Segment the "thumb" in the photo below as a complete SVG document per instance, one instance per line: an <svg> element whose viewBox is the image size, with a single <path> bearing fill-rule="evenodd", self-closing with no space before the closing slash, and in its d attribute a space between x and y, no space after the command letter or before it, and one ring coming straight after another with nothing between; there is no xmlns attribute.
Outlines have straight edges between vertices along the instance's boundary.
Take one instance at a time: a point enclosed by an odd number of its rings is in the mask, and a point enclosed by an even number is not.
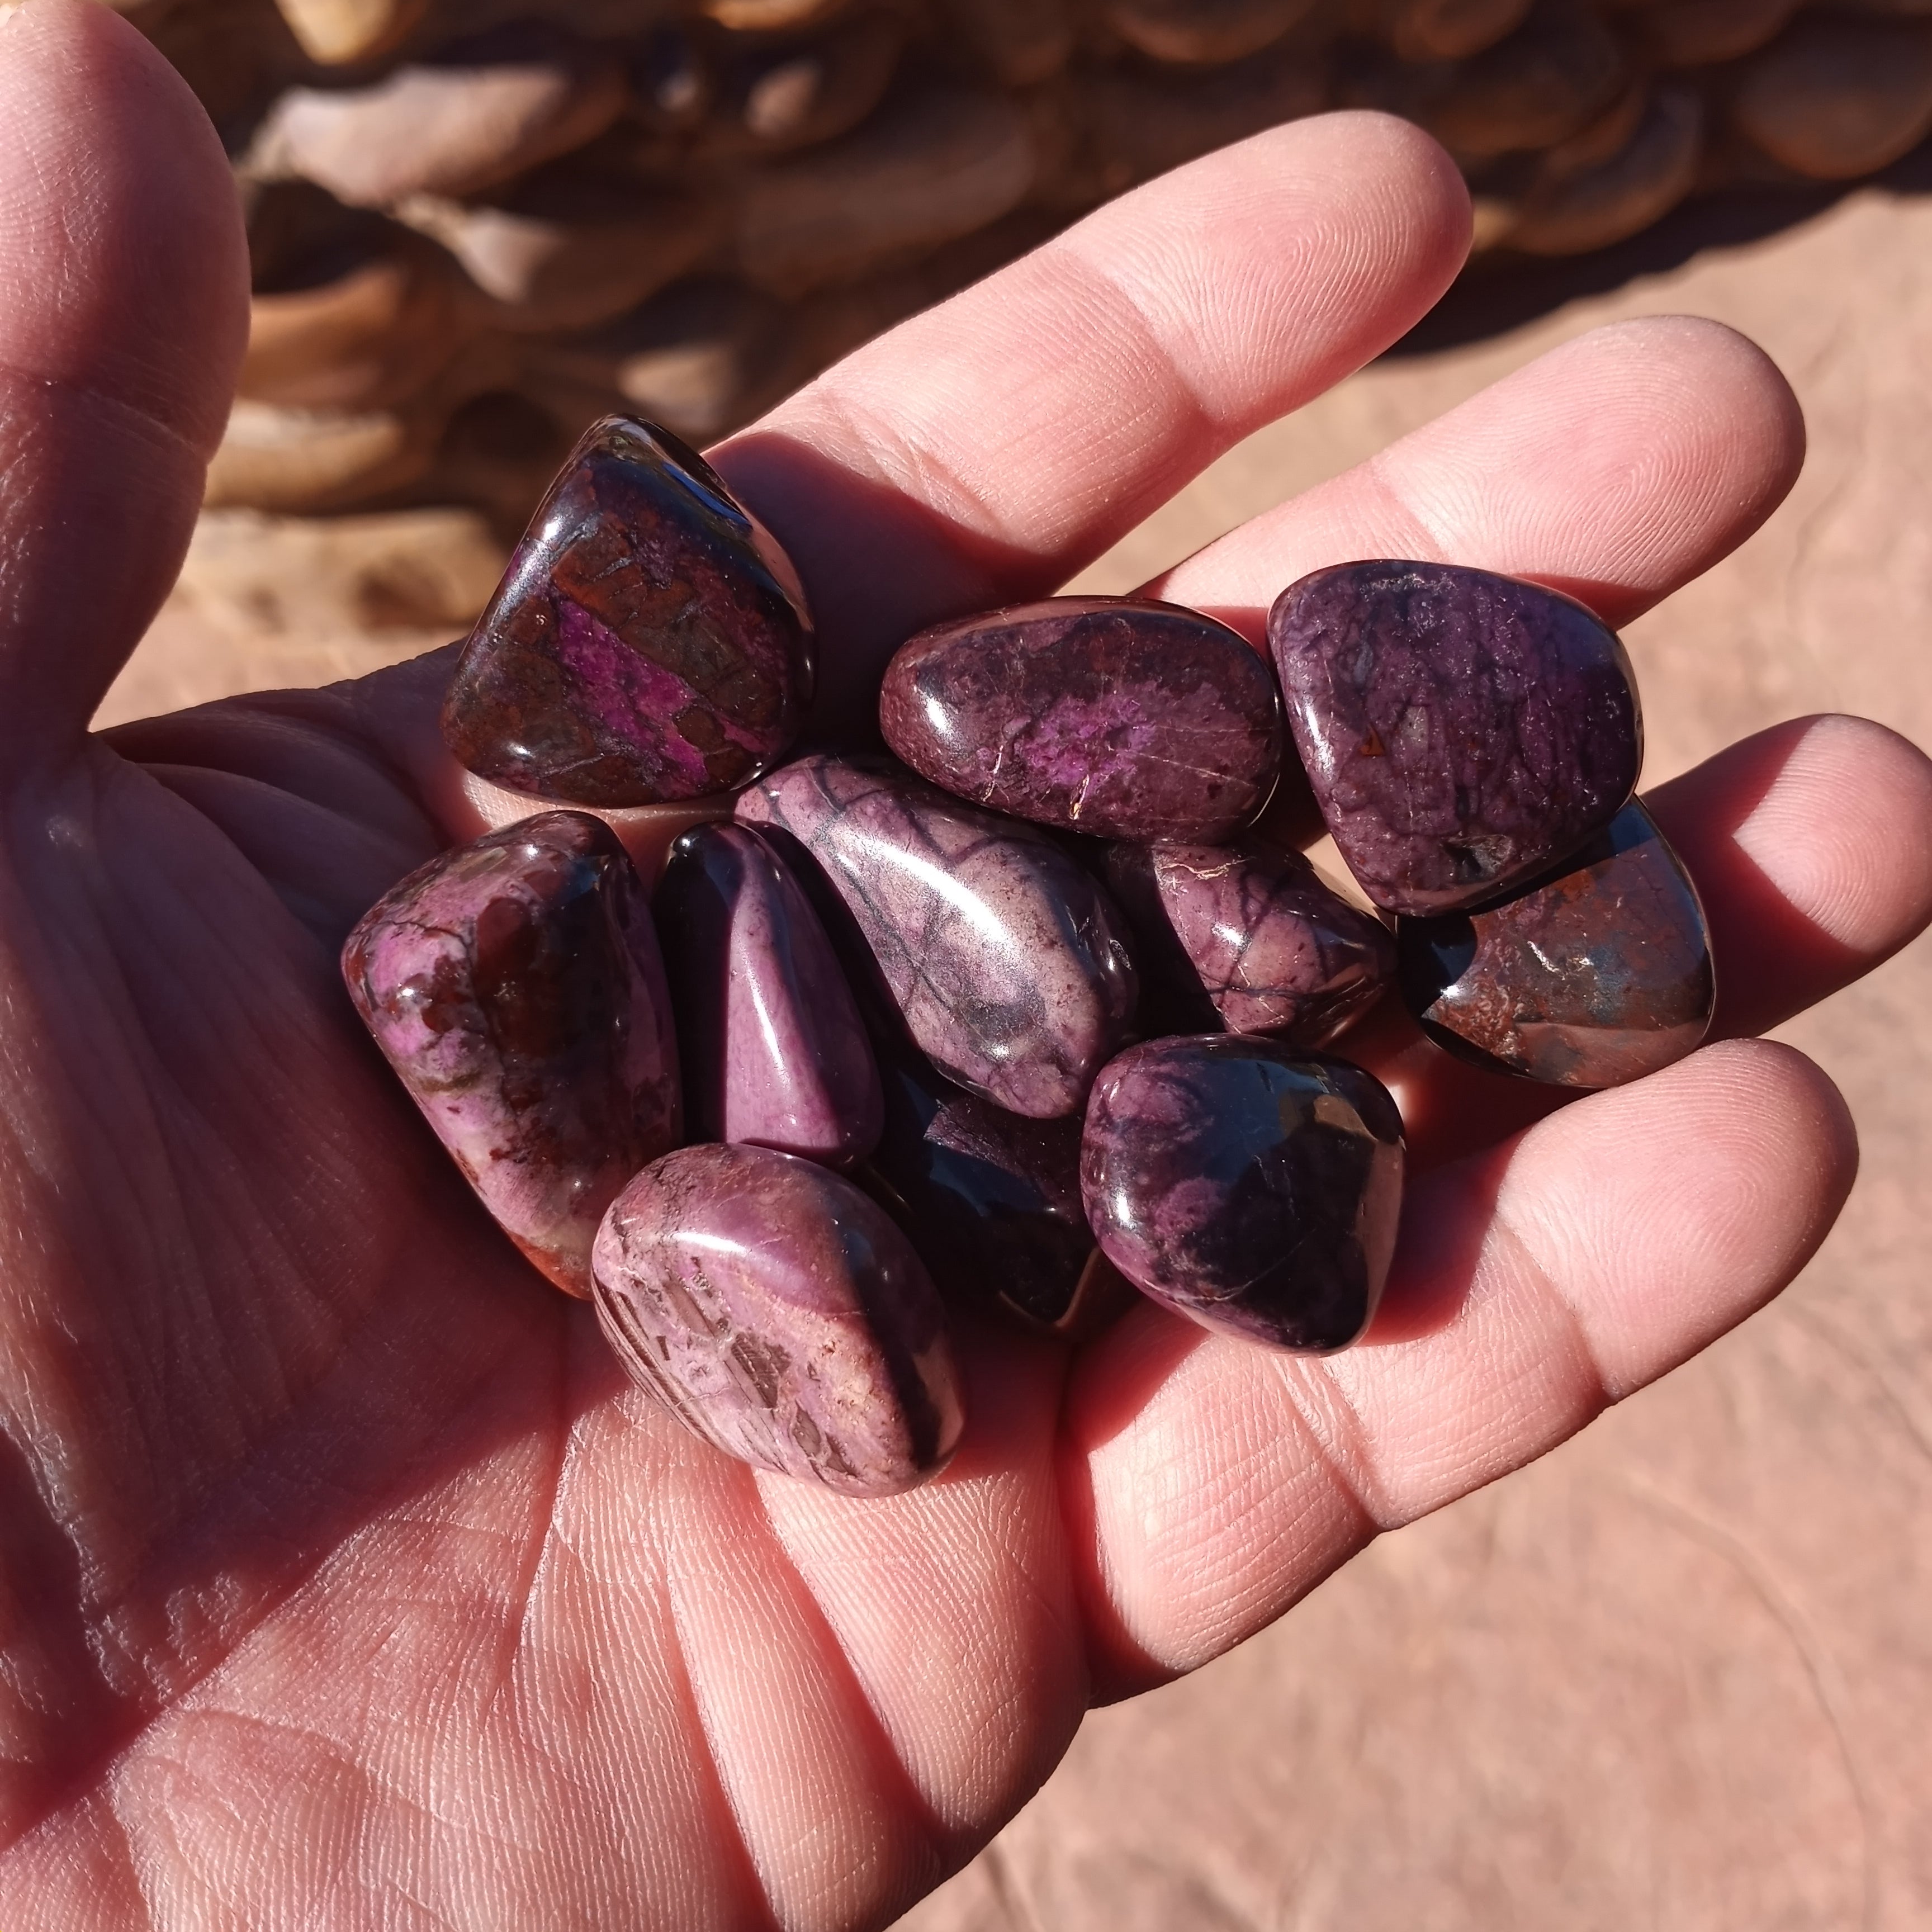
<svg viewBox="0 0 1932 1932"><path fill-rule="evenodd" d="M98 700L171 586L190 535L208 458L220 435L248 326L248 258L232 182L215 134L188 88L142 37L109 9L74 0L29 0L0 13L0 782L11 786L74 755Z"/></svg>

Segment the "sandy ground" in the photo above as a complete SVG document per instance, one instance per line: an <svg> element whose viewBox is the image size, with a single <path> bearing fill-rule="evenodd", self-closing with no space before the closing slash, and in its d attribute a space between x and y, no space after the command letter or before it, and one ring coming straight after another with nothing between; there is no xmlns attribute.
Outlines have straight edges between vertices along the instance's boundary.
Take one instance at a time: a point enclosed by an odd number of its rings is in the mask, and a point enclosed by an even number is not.
<svg viewBox="0 0 1932 1932"><path fill-rule="evenodd" d="M1686 1371L1628 1404L1538 1468L1378 1544L1264 1636L1186 1682L1090 1720L1059 1772L982 1858L902 1922L902 1932L1630 1932L1924 1928L1932 1919L1932 1299L1924 1291L1932 1127L1932 947L1922 942L1858 988L1786 1030L1845 1089L1862 1130L1865 1166L1850 1210L1804 1277L1781 1301ZM1750 544L1628 634L1646 697L1652 784L1745 732L1813 710L1855 710L1932 745L1932 198L1869 190L1766 239L1718 248L1468 346L1384 362L1234 452L1082 580L1124 590L1261 508L1352 463L1558 340L1611 318L1678 310L1720 317L1763 343L1798 387L1814 453L1792 498ZM232 689L342 675L441 640L435 608L464 584L379 583L379 634L335 592L300 606L249 578L234 528L205 538L193 589L178 596L108 702L112 718Z"/></svg>

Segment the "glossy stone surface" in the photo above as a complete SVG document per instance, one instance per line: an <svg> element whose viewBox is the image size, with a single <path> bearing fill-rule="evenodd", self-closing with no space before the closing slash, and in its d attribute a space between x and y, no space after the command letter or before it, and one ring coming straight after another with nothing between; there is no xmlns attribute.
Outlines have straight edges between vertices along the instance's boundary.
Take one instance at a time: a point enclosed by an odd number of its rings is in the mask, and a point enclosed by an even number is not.
<svg viewBox="0 0 1932 1932"><path fill-rule="evenodd" d="M573 451L463 652L442 712L445 740L462 764L497 784L574 804L615 808L706 796L740 786L782 755L794 740L812 688L812 630L795 572L773 541L736 502L708 464L665 430L612 417L592 427Z"/></svg>
<svg viewBox="0 0 1932 1932"><path fill-rule="evenodd" d="M1079 1191L1080 1121L1030 1120L998 1108L943 1079L914 1053L888 1054L884 1064L886 1124L878 1150L859 1176L892 1210L940 1288L950 1295L1000 1304L1030 1324L1060 1334L1080 1328L1112 1286L1099 1277L1106 1265L1085 1218Z"/></svg>
<svg viewBox="0 0 1932 1932"><path fill-rule="evenodd" d="M913 1040L946 1076L1010 1111L1036 1118L1057 1118L1078 1110L1096 1073L1125 1040L1134 1010L1137 984L1120 916L1099 884L1045 833L963 805L886 760L812 757L784 766L746 792L736 806L740 820L785 832L836 891L869 951Z"/></svg>
<svg viewBox="0 0 1932 1932"><path fill-rule="evenodd" d="M1498 903L1463 914L1399 922L1400 976L1404 999L1427 1034L1452 1052L1490 1068L1555 1084L1596 1089L1632 1081L1684 1057L1702 1042L1712 1018L1715 992L1707 926L1694 885L1646 810L1634 802L1556 875Z"/></svg>
<svg viewBox="0 0 1932 1932"><path fill-rule="evenodd" d="M1395 948L1388 928L1333 892L1302 856L1250 837L1229 846L1114 844L1106 853L1106 880L1132 926L1143 982L1143 1025L1150 1032L1227 1031L1274 1036L1295 1045L1318 1048L1335 1040L1372 1004L1393 979Z"/></svg>
<svg viewBox="0 0 1932 1932"><path fill-rule="evenodd" d="M1365 1329L1382 1292L1396 1238L1404 1167L1401 1124L1393 1100L1372 1076L1340 1061L1313 1058L1256 1037L1222 1035L1162 1039L1129 1050L1102 1072L1090 1102L1082 1148L1082 1180L1087 1214L1106 1254L1143 1292L1204 1326L1286 1349L1327 1352L1347 1346Z"/></svg>
<svg viewBox="0 0 1932 1932"><path fill-rule="evenodd" d="M1580 604L1546 590L1486 572L1437 564L1386 561L1353 563L1312 574L1284 591L1270 614L1269 633L1291 728L1318 802L1343 858L1370 899L1388 911L1419 915L1461 908L1504 892L1556 863L1613 818L1631 796L1642 760L1641 719L1629 663L1616 637Z"/></svg>
<svg viewBox="0 0 1932 1932"><path fill-rule="evenodd" d="M880 1134L883 1104L878 1075L860 1016L821 924L789 870L757 832L735 824L705 824L685 832L674 844L653 903L676 1017L687 1118L693 1140L754 1143L841 1167L870 1151Z"/></svg>
<svg viewBox="0 0 1932 1932"><path fill-rule="evenodd" d="M353 1004L390 1064L497 1222L542 1272L568 1293L589 1296L591 1245L604 1210L638 1169L677 1144L681 1126L679 1072L668 996L645 895L622 845L599 819L559 811L532 818L442 855L400 883L363 917L345 945L342 969Z"/></svg>
<svg viewBox="0 0 1932 1932"><path fill-rule="evenodd" d="M1120 598L1066 598L1017 606L932 628L906 643L888 665L880 698L880 723L888 743L908 765L943 788L974 802L1041 823L1106 838L1220 842L1250 822L1267 804L1280 776L1283 741L1280 704L1268 668L1239 634L1202 614L1161 602Z"/></svg>
<svg viewBox="0 0 1932 1932"><path fill-rule="evenodd" d="M596 1244L596 1303L604 1332L632 1377L659 1396L695 1433L738 1460L858 1496L888 1495L910 1488L941 1468L956 1448L964 1420L959 1384L938 1292L904 1237L884 1210L845 1179L791 1156L750 1146L688 1146L646 1168L613 1203Z"/></svg>

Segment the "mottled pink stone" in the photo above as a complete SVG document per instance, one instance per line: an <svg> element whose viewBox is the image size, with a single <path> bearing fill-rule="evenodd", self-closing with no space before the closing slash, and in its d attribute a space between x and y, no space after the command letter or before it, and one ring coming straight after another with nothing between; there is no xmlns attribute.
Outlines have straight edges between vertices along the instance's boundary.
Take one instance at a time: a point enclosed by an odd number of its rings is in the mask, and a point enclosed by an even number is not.
<svg viewBox="0 0 1932 1932"><path fill-rule="evenodd" d="M1418 916L1463 908L1510 890L1558 862L1610 822L1630 796L1642 762L1640 715L1630 664L1616 636L1580 604L1544 587L1483 571L1435 563L1372 560L1316 572L1284 590L1270 613L1268 632L1289 722L1314 794L1342 857L1371 901L1386 910Z"/></svg>
<svg viewBox="0 0 1932 1932"><path fill-rule="evenodd" d="M693 1139L760 1144L837 1167L870 1153L880 1133L884 1103L877 1067L856 1004L819 920L784 864L759 834L741 825L708 824L692 829L675 842L653 903L676 1012L687 1114Z"/></svg>
<svg viewBox="0 0 1932 1932"><path fill-rule="evenodd" d="M789 836L804 863L814 863L848 910L915 1042L946 1076L1016 1114L1047 1120L1077 1112L1096 1072L1127 1036L1138 986L1120 915L1097 882L1044 832L963 805L886 760L817 757L798 760L769 776L740 799L740 819Z"/></svg>
<svg viewBox="0 0 1932 1932"><path fill-rule="evenodd" d="M1135 928L1148 1031L1214 1031L1269 1035L1298 1046L1320 1048L1336 1039L1378 998L1394 976L1394 943L1388 928L1332 891L1301 855L1251 837L1228 846L1113 844L1106 853L1106 880Z"/></svg>
<svg viewBox="0 0 1932 1932"><path fill-rule="evenodd" d="M352 1002L383 1053L492 1216L537 1267L567 1293L590 1295L591 1246L604 1208L638 1168L675 1145L680 1135L680 1088L668 996L644 892L623 848L602 820L578 812L555 812L535 817L442 855L402 881L364 916L346 944L342 967Z"/></svg>
<svg viewBox="0 0 1932 1932"><path fill-rule="evenodd" d="M860 1496L890 1495L914 1486L942 1468L956 1447L964 1423L960 1388L938 1294L906 1239L884 1210L844 1178L790 1155L749 1145L686 1148L644 1169L612 1204L596 1244L596 1301L604 1330L627 1371L702 1438L740 1460Z"/></svg>
<svg viewBox="0 0 1932 1932"><path fill-rule="evenodd" d="M942 788L977 804L1057 827L1108 838L1220 842L1250 823L1266 806L1280 776L1284 734L1274 680L1261 657L1236 632L1198 613L1150 599L1058 598L962 619L926 629L903 646L887 668L880 698L880 724L888 743L908 764Z"/></svg>
<svg viewBox="0 0 1932 1932"><path fill-rule="evenodd" d="M780 550L697 454L656 425L610 417L588 430L566 464L461 655L442 709L442 734L468 769L502 786L575 804L617 808L708 796L740 785L782 754L795 736L813 687L812 628L796 575Z"/></svg>

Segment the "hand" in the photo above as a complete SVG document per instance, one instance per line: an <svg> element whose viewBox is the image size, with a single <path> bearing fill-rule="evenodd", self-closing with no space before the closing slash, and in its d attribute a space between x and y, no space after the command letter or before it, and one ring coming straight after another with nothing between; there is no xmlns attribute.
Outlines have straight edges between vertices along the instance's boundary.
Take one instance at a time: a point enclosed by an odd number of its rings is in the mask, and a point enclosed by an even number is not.
<svg viewBox="0 0 1932 1932"><path fill-rule="evenodd" d="M1798 1054L1744 1038L1859 975L1926 919L1932 771L1902 740L1848 719L1790 725L1734 748L1652 800L1708 898L1730 1040L1508 1138L1519 1092L1454 1070L1391 1020L1368 1043L1415 1125L1420 1167L1386 1314L1365 1346L1322 1363L1270 1356L1142 1307L1078 1356L1000 1330L964 1336L974 1421L958 1462L922 1492L861 1504L754 1474L700 1447L621 1379L585 1310L545 1288L486 1222L357 1029L336 977L340 939L381 890L502 802L456 782L432 731L446 654L356 685L233 701L91 739L86 722L178 566L245 326L245 268L224 161L186 92L124 24L76 0L34 0L0 27L0 1923L26 1928L880 1924L971 1854L1050 1771L1088 1708L1197 1664L1259 1628L1372 1538L1537 1456L1760 1305L1802 1265L1845 1198L1856 1154L1831 1084ZM1238 437L1311 397L1396 338L1449 282L1467 244L1467 202L1447 158L1400 123L1341 116L1270 134L1161 182L841 366L717 457L804 569L824 622L832 704L859 704L887 650L917 623L1054 588ZM1801 458L1797 410L1764 358L1715 326L1660 321L1589 335L1183 566L1161 587L1256 631L1272 594L1316 564L1377 554L1441 557L1540 577L1625 621L1736 544L1779 500Z"/></svg>

